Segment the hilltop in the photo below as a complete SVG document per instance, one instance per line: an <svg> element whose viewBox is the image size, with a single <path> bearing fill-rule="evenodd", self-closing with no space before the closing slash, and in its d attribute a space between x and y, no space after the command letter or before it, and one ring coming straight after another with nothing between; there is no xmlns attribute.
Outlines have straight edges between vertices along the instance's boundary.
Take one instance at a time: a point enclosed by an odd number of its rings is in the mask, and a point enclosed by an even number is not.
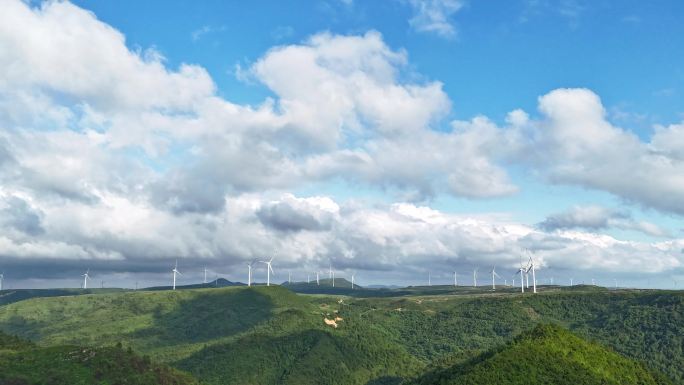
<svg viewBox="0 0 684 385"><path fill-rule="evenodd" d="M589 342L556 325L540 324L532 330L523 333L504 346L462 363L445 368L432 370L406 385L440 385L539 384L573 385L592 384L618 385L623 384L664 385L672 383L661 375L655 374L636 361L626 358L596 343Z"/></svg>
<svg viewBox="0 0 684 385"><path fill-rule="evenodd" d="M191 284L185 285L176 285L176 290L198 289L207 288L215 288L235 286L246 286L246 284L239 282L234 282L227 280L223 278L218 278L214 280L206 283ZM172 290L172 286L154 286L141 289L140 290L154 291L157 290Z"/></svg>
<svg viewBox="0 0 684 385"><path fill-rule="evenodd" d="M62 289L8 289L0 291L0 306L3 305L21 301L32 298L45 297L72 296L91 294L100 294L120 292L124 291L127 289L111 288L100 288L86 289L64 288Z"/></svg>
<svg viewBox="0 0 684 385"><path fill-rule="evenodd" d="M72 346L39 347L27 341L0 332L0 383L18 385L60 384L83 385L95 384L166 385L191 385L199 383L190 376L170 367L153 363L148 356L140 357L128 349L124 349L119 345L111 347L99 347L95 348Z"/></svg>

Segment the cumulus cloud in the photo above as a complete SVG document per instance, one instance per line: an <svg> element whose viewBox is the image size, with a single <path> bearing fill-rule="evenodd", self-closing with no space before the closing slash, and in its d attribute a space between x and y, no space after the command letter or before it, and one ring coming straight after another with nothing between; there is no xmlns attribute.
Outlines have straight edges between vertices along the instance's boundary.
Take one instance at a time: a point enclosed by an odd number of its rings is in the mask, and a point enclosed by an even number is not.
<svg viewBox="0 0 684 385"><path fill-rule="evenodd" d="M669 236L668 232L656 225L650 222L634 220L628 212L599 206L576 206L568 210L561 213L551 215L538 225L539 227L547 231L552 231L562 229L585 229L591 231L597 231L611 228L615 228L638 231L653 236Z"/></svg>
<svg viewBox="0 0 684 385"><path fill-rule="evenodd" d="M678 140L666 140L679 130L678 125L658 129L650 142L644 142L632 133L611 124L606 118L606 112L598 96L588 89L557 89L539 98L539 109L543 116L534 133L534 138L529 144L526 156L534 155L533 165L545 174L551 182L577 185L593 189L607 191L627 200L667 212L684 214L684 162L678 158Z"/></svg>
<svg viewBox="0 0 684 385"><path fill-rule="evenodd" d="M317 197L307 198L297 198L290 194L287 194L280 200L267 203L261 206L255 213L264 226L283 231L300 231L304 230L315 231L329 230L335 217L339 215L339 207L335 202L328 198L321 198Z"/></svg>
<svg viewBox="0 0 684 385"><path fill-rule="evenodd" d="M434 33L442 37L450 38L456 36L456 29L451 20L451 16L457 12L464 6L464 2L460 0L409 0L409 3L412 8L414 13L409 22L412 28L420 32Z"/></svg>

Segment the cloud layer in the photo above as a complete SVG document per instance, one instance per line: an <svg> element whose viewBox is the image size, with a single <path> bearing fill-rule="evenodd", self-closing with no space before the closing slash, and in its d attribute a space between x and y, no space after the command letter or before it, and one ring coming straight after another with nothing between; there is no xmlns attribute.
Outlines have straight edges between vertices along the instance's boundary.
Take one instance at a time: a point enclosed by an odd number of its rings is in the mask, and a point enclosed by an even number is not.
<svg viewBox="0 0 684 385"><path fill-rule="evenodd" d="M520 110L511 111L501 126L483 115L464 121L446 122L453 104L438 80L414 80L407 51L390 47L376 30L358 35L316 34L298 44L272 47L240 74L273 94L259 105L240 105L219 96L211 76L200 66L187 63L170 69L159 52L128 49L123 34L71 3L49 2L34 7L17 0L0 4L0 47L0 88L0 263L18 277L61 279L86 265L113 274L165 272L173 259L208 265L217 272L236 269L250 259L277 253L280 267L313 270L332 262L341 270L420 275L429 267L443 270L494 264L514 269L524 248L533 250L542 268L569 269L602 269L618 272L669 272L681 269L683 241L675 238L651 243L618 240L598 233L613 226L659 236L668 235L657 226L608 209L580 208L550 217L539 227L520 223L505 215L458 215L429 208L430 200L442 196L471 199L494 199L515 194L522 188L508 173L512 166L536 173L544 181L606 191L629 202L676 215L684 215L684 149L682 124L659 126L648 142L609 122L598 95L587 89L558 89L540 97L537 115ZM446 35L454 34L446 18L460 8L460 2L412 2L417 11L413 27ZM385 194L395 203L375 205L356 199L337 201L327 195L294 193L313 185L340 181L351 190L358 186Z"/></svg>

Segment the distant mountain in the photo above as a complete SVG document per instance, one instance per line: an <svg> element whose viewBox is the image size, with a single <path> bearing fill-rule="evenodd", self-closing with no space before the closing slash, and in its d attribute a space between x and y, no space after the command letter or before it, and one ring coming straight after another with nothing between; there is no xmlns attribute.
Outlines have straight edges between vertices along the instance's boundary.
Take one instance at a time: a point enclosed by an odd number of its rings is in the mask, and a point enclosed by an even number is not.
<svg viewBox="0 0 684 385"><path fill-rule="evenodd" d="M672 384L670 380L645 368L642 364L621 355L596 343L589 342L556 325L540 324L535 328L522 334L510 342L501 347L464 362L446 368L431 370L408 385L447 385L530 384L578 385L583 384L638 384L647 385Z"/></svg>
<svg viewBox="0 0 684 385"><path fill-rule="evenodd" d="M92 384L167 385L189 385L199 383L189 375L167 366L154 363L146 356L141 358L129 349L124 349L120 346L91 348L72 346L39 347L27 341L0 332L0 383L10 385L27 385L58 384L83 385Z"/></svg>
<svg viewBox="0 0 684 385"><path fill-rule="evenodd" d="M194 289L205 288L216 288L234 286L246 286L246 284L239 282L234 282L221 278L206 283L202 283L185 285L176 285L176 290ZM173 286L157 286L153 287L149 287L141 289L142 290L150 291L167 290L172 290Z"/></svg>
<svg viewBox="0 0 684 385"><path fill-rule="evenodd" d="M406 286L392 285L381 285L378 284L374 285L369 285L365 286L366 288L375 289L398 289L403 288Z"/></svg>

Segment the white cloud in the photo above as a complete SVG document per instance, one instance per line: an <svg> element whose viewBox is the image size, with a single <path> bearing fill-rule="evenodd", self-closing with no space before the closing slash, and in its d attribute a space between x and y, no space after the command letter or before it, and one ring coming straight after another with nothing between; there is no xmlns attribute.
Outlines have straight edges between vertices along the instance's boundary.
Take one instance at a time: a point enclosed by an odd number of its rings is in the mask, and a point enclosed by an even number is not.
<svg viewBox="0 0 684 385"><path fill-rule="evenodd" d="M88 101L92 106L103 109L126 108L138 109L145 108L188 109L198 97L213 94L214 84L204 69L190 65L181 65L178 71L167 71L158 53L152 52L137 53L129 51L124 44L124 36L113 28L97 20L92 13L83 10L68 2L46 2L38 8L30 8L20 1L6 1L1 5L0 20L0 43L4 48L0 53L0 86L6 90L26 90L31 86L32 95L48 96L50 91L57 93L65 93L75 98ZM169 92L156 92L162 88Z"/></svg>
<svg viewBox="0 0 684 385"><path fill-rule="evenodd" d="M434 33L442 37L450 38L455 36L457 32L455 27L450 19L452 15L459 11L464 5L463 1L459 0L408 0L413 10L414 14L409 21L411 27L420 32Z"/></svg>
<svg viewBox="0 0 684 385"><path fill-rule="evenodd" d="M536 129L526 152L534 155L533 165L546 174L552 182L577 185L612 193L626 200L671 213L684 214L684 162L679 157L679 142L670 136L678 136L679 126L658 129L650 142L644 142L630 132L611 124L605 117L606 113L598 96L588 89L557 89L539 98L539 108L543 116Z"/></svg>

